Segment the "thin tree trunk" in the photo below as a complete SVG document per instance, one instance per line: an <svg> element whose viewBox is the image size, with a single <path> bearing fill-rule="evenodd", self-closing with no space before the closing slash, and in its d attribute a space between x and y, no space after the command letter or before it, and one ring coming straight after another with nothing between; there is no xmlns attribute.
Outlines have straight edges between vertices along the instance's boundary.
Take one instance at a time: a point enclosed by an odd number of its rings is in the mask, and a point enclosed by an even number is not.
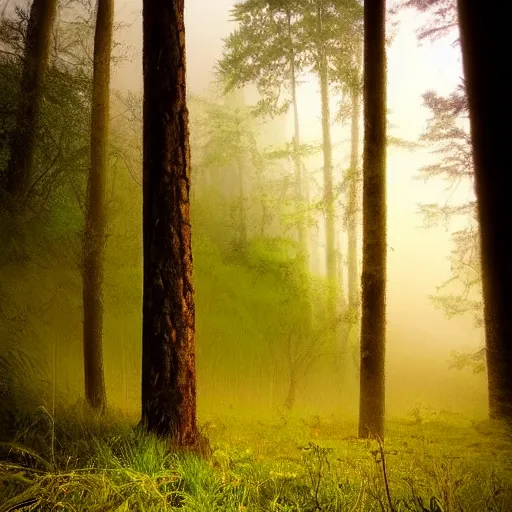
<svg viewBox="0 0 512 512"><path fill-rule="evenodd" d="M321 101L322 135L324 167L324 197L325 219L326 257L326 270L328 281L328 295L327 299L328 315L329 319L335 318L337 295L336 277L337 279L336 260L336 245L334 209L333 179L332 146L330 126L330 114L328 80L328 68L324 45L322 38L322 11L320 2L317 7L317 13L319 66L319 74Z"/></svg>
<svg viewBox="0 0 512 512"><path fill-rule="evenodd" d="M142 423L148 431L169 439L174 447L200 450L196 416L195 315L194 292L192 281L192 261L189 193L190 189L190 153L188 127L189 117L186 102L186 73L184 0L143 0L143 15L144 126L143 185L143 252L144 260L142 400Z"/></svg>
<svg viewBox="0 0 512 512"><path fill-rule="evenodd" d="M93 408L103 411L106 407L106 396L103 363L103 295L105 235L106 229L106 184L109 126L110 68L114 12L113 0L98 0L94 48L93 82L91 124L91 167L89 175L85 231L84 238L83 301L84 318L83 333L85 390L86 400Z"/></svg>
<svg viewBox="0 0 512 512"><path fill-rule="evenodd" d="M244 166L243 161L246 156L244 153L244 149L242 141L243 136L242 129L242 113L245 106L245 101L243 89L235 89L228 99L227 105L231 107L235 106L236 139L232 142L236 146L235 172L238 183L236 194L235 204L237 213L237 224L236 237L234 242L235 250L241 255L247 245L248 235L246 204L245 179Z"/></svg>
<svg viewBox="0 0 512 512"><path fill-rule="evenodd" d="M297 379L295 375L295 371L291 368L291 373L289 379L287 396L284 405L287 410L291 411L294 406L296 401Z"/></svg>
<svg viewBox="0 0 512 512"><path fill-rule="evenodd" d="M386 258L386 64L385 37L385 0L368 0L364 5L364 131L363 194L363 254L360 393L359 437L377 436L384 439L385 387L385 326Z"/></svg>
<svg viewBox="0 0 512 512"><path fill-rule="evenodd" d="M51 35L57 12L57 0L34 0L31 7L26 37L24 60L20 88L20 98L15 129L11 136L9 161L7 167L7 181L4 188L14 203L24 196L28 189L33 166L37 127L43 88L44 77L48 64ZM17 207L22 207L18 202Z"/></svg>
<svg viewBox="0 0 512 512"><path fill-rule="evenodd" d="M360 95L359 84L351 90L352 117L351 122L351 145L350 168L347 208L348 212L347 241L348 289L348 310L355 316L359 308L360 296L360 282L358 278L357 230L358 220L357 214L359 201L359 132L360 104ZM361 52L357 50L357 60L358 75L359 77L360 59Z"/></svg>
<svg viewBox="0 0 512 512"><path fill-rule="evenodd" d="M290 80L292 99L294 123L294 132L293 143L295 178L295 198L298 212L297 225L297 230L299 250L299 263L303 274L303 286L301 296L298 300L298 304L303 312L302 320L299 327L300 333L296 343L302 343L310 338L313 320L310 288L308 279L309 265L309 236L304 209L308 207L309 203L305 188L303 170L304 170L299 151L300 145L300 132L297 93L297 83L294 47L293 43L291 21L291 11L287 9L287 21L290 65ZM296 398L296 377L292 374L290 378L290 385L286 405L289 410L294 406Z"/></svg>
<svg viewBox="0 0 512 512"><path fill-rule="evenodd" d="M238 224L237 247L239 252L241 252L246 248L248 236L247 231L246 206L245 184L244 179L244 167L241 156L238 154L236 163L238 180L238 212L239 210Z"/></svg>
<svg viewBox="0 0 512 512"><path fill-rule="evenodd" d="M287 395L284 403L285 409L292 410L295 404L296 400L297 383L298 379L297 370L297 362L293 350L294 342L291 333L287 341L287 358L289 375L288 388Z"/></svg>
<svg viewBox="0 0 512 512"><path fill-rule="evenodd" d="M295 55L292 37L291 26L291 11L287 10L287 19L290 67L290 80L294 122L294 132L293 143L295 178L295 197L299 213L297 228L298 241L301 261L305 269L308 269L309 252L308 249L308 231L304 220L304 216L302 210L304 206L303 179L301 158L299 153L300 141L300 132L298 108L296 76Z"/></svg>
<svg viewBox="0 0 512 512"><path fill-rule="evenodd" d="M498 15L480 2L458 0L458 10L464 72L468 97L475 175L475 191L477 199L479 221L486 343L489 403L489 414L492 419L502 419L512 422L512 249L509 236L503 229L512 217L512 204L510 200L510 159L508 147L510 136L509 120L504 111L504 106L509 93L509 75L510 61L495 54L508 46L509 17L503 12Z"/></svg>

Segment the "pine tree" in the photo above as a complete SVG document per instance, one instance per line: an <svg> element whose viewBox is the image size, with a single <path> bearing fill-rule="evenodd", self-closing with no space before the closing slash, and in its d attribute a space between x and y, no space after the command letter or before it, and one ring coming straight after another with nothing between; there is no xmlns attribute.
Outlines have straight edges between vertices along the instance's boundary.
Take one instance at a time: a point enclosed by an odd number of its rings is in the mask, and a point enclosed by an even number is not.
<svg viewBox="0 0 512 512"><path fill-rule="evenodd" d="M143 348L142 375L142 423L147 430L168 439L175 448L202 450L196 420L195 312L192 266L190 211L190 155L188 125L189 121L186 97L186 73L184 0L143 0L143 61L144 83L143 134Z"/></svg>

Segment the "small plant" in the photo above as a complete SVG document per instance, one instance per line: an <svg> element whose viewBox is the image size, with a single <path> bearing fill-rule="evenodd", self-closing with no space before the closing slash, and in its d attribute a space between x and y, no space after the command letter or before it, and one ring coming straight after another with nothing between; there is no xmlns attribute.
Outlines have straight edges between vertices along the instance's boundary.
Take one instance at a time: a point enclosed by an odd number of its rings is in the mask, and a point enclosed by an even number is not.
<svg viewBox="0 0 512 512"><path fill-rule="evenodd" d="M326 448L310 441L307 446L302 448L303 454L302 459L311 483L312 493L312 497L314 501L314 510L322 510L319 499L319 496L321 484L324 477L324 471L330 472L330 465L328 457L333 451L331 448Z"/></svg>

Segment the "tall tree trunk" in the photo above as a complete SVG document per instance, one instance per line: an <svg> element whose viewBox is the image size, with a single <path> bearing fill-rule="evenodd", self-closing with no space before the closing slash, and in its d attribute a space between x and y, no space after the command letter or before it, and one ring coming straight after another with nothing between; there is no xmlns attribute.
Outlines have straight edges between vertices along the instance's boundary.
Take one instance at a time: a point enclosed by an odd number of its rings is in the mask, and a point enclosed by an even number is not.
<svg viewBox="0 0 512 512"><path fill-rule="evenodd" d="M489 402L489 411L491 419L504 419L512 423L512 249L510 238L503 228L512 217L512 204L510 200L510 160L508 147L510 135L509 120L503 109L509 94L509 61L497 57L496 52L508 47L508 32L510 21L508 16L498 15L480 2L458 0L458 10L463 62L469 109L475 173L475 191L477 199L479 221L483 291Z"/></svg>
<svg viewBox="0 0 512 512"><path fill-rule="evenodd" d="M288 8L287 13L287 21L289 50L290 70L290 80L292 100L294 124L293 150L294 154L295 184L295 197L299 213L297 228L298 241L301 261L305 269L308 269L309 252L308 249L308 231L304 220L304 216L302 210L304 207L304 199L302 165L299 152L300 144L300 131L298 110L295 57L294 45L293 44L291 22L291 12Z"/></svg>
<svg viewBox="0 0 512 512"><path fill-rule="evenodd" d="M302 343L310 338L312 329L313 317L311 298L311 292L308 279L310 261L309 246L309 235L304 210L309 206L309 199L306 191L307 185L305 178L304 167L299 153L300 143L300 131L297 94L296 58L292 35L291 11L287 8L287 22L290 66L290 80L294 121L293 154L295 177L295 198L298 216L297 221L297 230L299 250L299 262L303 275L303 286L297 304L303 313L299 327L300 335L295 343ZM288 396L285 403L289 411L293 408L296 398L296 372L292 372L290 379Z"/></svg>
<svg viewBox="0 0 512 512"><path fill-rule="evenodd" d="M348 308L351 314L355 316L359 309L360 293L360 282L358 278L357 232L358 218L357 214L359 201L359 132L360 104L360 95L359 84L351 90L351 103L352 107L351 118L351 139L350 174L348 188L348 197L347 206L348 214L347 239L348 291ZM358 48L356 56L357 60L358 78L360 66L361 54Z"/></svg>
<svg viewBox="0 0 512 512"><path fill-rule="evenodd" d="M7 170L7 180L5 187L7 193L13 202L19 201L26 193L29 185L33 164L36 139L37 125L43 88L44 77L48 64L51 35L57 12L57 0L34 0L31 7L26 36L24 59L20 88L20 101L18 109L15 128L10 140L10 152ZM18 202L17 208L21 206Z"/></svg>
<svg viewBox="0 0 512 512"><path fill-rule="evenodd" d="M322 12L321 3L318 3L317 8L318 52L318 61L321 101L322 134L324 169L324 197L325 219L326 254L326 270L328 281L328 292L327 303L329 320L334 318L336 310L337 294L336 277L337 279L336 260L336 245L334 209L333 179L332 146L330 124L329 90L328 85L328 66L322 33Z"/></svg>
<svg viewBox="0 0 512 512"><path fill-rule="evenodd" d="M148 431L169 439L176 448L198 448L199 438L196 421L195 313L194 292L192 281L192 261L189 193L190 189L190 153L188 128L189 118L186 102L186 72L184 0L143 0L143 72L144 76L143 139L143 255L144 259L142 401L142 423Z"/></svg>
<svg viewBox="0 0 512 512"><path fill-rule="evenodd" d="M367 0L364 5L364 149L363 176L363 250L362 297L360 396L359 437L366 437L374 435L384 438L385 388L385 330L386 326L385 309L386 274L386 78L385 21L385 0Z"/></svg>
<svg viewBox="0 0 512 512"><path fill-rule="evenodd" d="M85 390L87 402L95 409L104 410L106 406L106 396L103 363L103 293L105 236L106 228L106 182L109 132L109 118L110 68L114 11L113 0L98 0L94 47L93 81L91 123L91 168L89 173L86 218L84 240L83 303L84 316L83 333Z"/></svg>

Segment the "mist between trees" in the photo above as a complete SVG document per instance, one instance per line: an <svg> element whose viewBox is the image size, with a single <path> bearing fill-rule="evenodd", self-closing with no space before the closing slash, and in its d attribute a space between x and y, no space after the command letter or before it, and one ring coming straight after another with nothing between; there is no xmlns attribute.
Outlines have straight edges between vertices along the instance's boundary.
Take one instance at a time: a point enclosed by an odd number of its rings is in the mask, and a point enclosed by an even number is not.
<svg viewBox="0 0 512 512"><path fill-rule="evenodd" d="M201 95L187 91L184 2L143 1L143 92L112 89L111 76L131 53L121 36L126 26L114 18L114 0L36 1L0 4L0 338L0 434L10 443L42 406L53 424L51 454L54 459L57 418L77 409L99 419L112 413L167 442L173 450L191 450L208 459L220 449L208 437L208 427L220 416L258 422L279 420L283 427L299 420L315 433L324 420L359 422L358 437L378 439L377 461L387 479L383 444L386 418L406 412L418 424L431 406L449 417L447 403L478 396L458 413L507 421L511 420L508 334L510 329L504 314L509 281L503 266L507 250L492 227L507 205L491 201L502 182L501 161L491 159L492 143L474 126L479 118L488 123L475 98L486 91L477 76L479 57L471 58L472 41L483 37L469 8L461 5L465 81L448 97L426 90L423 99L430 116L420 141L397 138L387 115L386 52L392 43L384 1L330 0L248 0L234 4L232 16L237 25L224 41L209 90ZM451 360L440 363L425 345L416 359L385 361L387 337L400 335L397 328L386 335L387 206L386 201L386 163L389 150L415 151L429 146L437 154L434 163L422 167L417 178L475 183L476 197L463 204L422 204L425 222L435 224L462 216L464 227L452 235L451 276L430 298L448 317L470 315L477 328L485 328L486 347L468 353L454 353ZM456 2L419 2L408 0L394 10L415 8L431 16L417 37L426 40L452 35L458 24ZM317 81L321 131L314 142L304 136L300 90L306 77ZM314 443L309 445L317 470L309 469L315 510L320 510L321 467L330 454ZM332 128L343 125L350 140L342 157ZM386 507L397 509L385 480ZM455 510L455 501L445 497L444 507L430 510ZM495 162L494 174L483 169Z"/></svg>

